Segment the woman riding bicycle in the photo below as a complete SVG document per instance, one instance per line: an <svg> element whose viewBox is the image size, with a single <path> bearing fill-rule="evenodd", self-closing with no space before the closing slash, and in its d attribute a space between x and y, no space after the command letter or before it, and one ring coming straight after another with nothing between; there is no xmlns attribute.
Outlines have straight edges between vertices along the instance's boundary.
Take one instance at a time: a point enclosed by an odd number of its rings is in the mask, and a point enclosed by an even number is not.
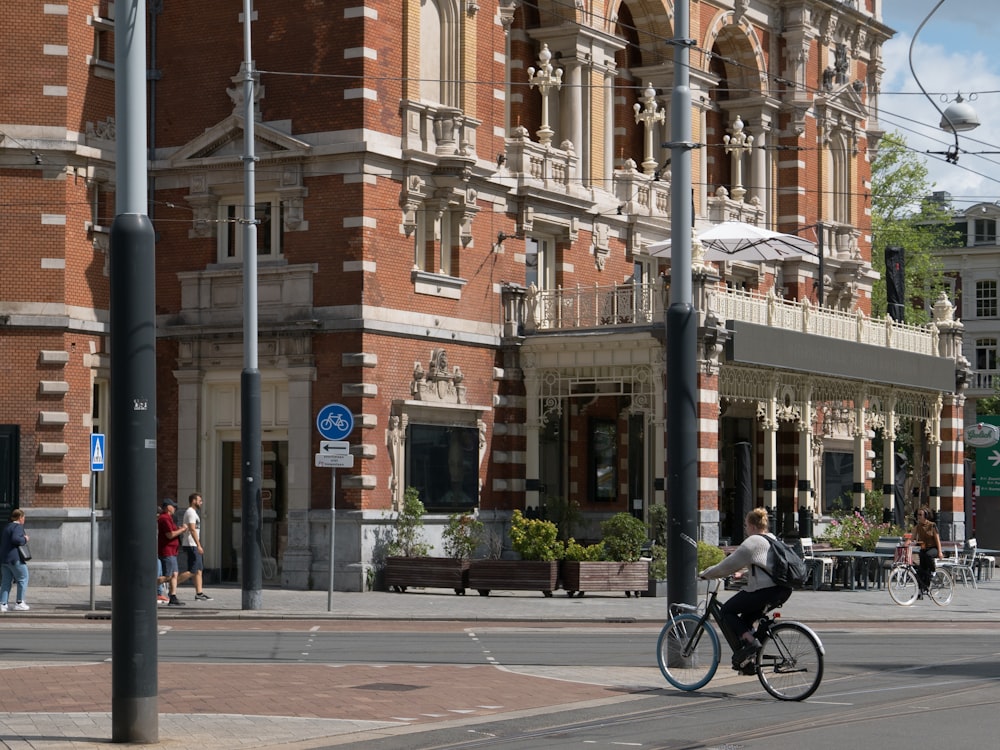
<svg viewBox="0 0 1000 750"><path fill-rule="evenodd" d="M721 562L702 571L698 577L705 579L724 578L745 568L749 569L746 587L728 599L721 607L724 626L733 634L738 634L743 646L733 654L733 668L739 671L747 664L752 662L761 645L754 636L753 623L761 617L767 608L776 608L785 602L791 594L791 588L774 584L769 572L768 554L770 545L764 536L773 536L768 532L769 524L767 512L762 508L755 508L748 513L745 520L746 538L738 548Z"/></svg>
<svg viewBox="0 0 1000 750"><path fill-rule="evenodd" d="M923 506L916 512L916 523L913 530L913 535L920 548L919 555L919 565L917 572L920 591L919 599L928 591L932 575L936 569L935 560L941 556L941 542L936 524L932 521L932 512L928 506Z"/></svg>

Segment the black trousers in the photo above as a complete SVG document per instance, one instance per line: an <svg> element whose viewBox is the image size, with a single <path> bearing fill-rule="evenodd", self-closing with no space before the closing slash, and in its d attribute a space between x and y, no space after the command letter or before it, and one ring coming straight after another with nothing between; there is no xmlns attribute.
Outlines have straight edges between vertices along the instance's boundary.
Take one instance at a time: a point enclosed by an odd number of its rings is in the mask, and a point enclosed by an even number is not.
<svg viewBox="0 0 1000 750"><path fill-rule="evenodd" d="M928 589L933 574L936 569L936 559L939 553L938 548L927 548L919 550L919 564L917 570L918 583L921 589Z"/></svg>
<svg viewBox="0 0 1000 750"><path fill-rule="evenodd" d="M765 610L769 607L773 608L781 605L790 597L792 589L782 586L774 586L752 591L741 590L724 602L721 609L723 623L729 633L739 639L745 633L752 630L753 623L763 615Z"/></svg>

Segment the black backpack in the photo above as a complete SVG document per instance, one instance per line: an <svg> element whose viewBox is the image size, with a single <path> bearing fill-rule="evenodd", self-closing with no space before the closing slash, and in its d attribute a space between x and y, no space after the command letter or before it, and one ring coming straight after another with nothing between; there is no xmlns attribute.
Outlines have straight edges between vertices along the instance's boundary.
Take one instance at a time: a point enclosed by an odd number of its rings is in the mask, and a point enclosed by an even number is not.
<svg viewBox="0 0 1000 750"><path fill-rule="evenodd" d="M803 559L797 555L793 549L783 541L773 538L765 534L764 538L770 543L770 551L768 557L771 568L770 576L776 585L784 586L795 589L799 589L804 587L809 576L809 571Z"/></svg>

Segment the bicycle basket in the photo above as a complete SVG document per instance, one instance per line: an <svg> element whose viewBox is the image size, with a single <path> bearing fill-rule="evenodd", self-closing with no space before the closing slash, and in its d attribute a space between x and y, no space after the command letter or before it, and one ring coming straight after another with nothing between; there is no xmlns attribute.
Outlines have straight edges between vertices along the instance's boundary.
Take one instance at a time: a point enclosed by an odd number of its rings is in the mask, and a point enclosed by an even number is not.
<svg viewBox="0 0 1000 750"><path fill-rule="evenodd" d="M912 545L900 545L896 547L894 558L894 563L908 564L912 564Z"/></svg>

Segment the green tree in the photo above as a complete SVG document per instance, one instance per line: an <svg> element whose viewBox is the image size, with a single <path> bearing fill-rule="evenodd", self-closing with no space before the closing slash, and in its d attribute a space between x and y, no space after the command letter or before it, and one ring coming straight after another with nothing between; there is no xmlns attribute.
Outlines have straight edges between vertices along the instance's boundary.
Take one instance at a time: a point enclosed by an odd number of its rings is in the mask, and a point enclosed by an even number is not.
<svg viewBox="0 0 1000 750"><path fill-rule="evenodd" d="M928 182L928 170L922 157L908 147L901 133L893 132L885 135L879 143L878 154L872 165L872 226L873 232L872 267L880 275L873 285L872 315L885 315L887 310L885 272L885 247L903 246L905 254L905 289L911 302L905 309L905 322L915 324L927 323L929 315L925 301L933 302L942 280L942 263L934 251L958 244L957 234L952 225L949 205L929 199L934 184Z"/></svg>

